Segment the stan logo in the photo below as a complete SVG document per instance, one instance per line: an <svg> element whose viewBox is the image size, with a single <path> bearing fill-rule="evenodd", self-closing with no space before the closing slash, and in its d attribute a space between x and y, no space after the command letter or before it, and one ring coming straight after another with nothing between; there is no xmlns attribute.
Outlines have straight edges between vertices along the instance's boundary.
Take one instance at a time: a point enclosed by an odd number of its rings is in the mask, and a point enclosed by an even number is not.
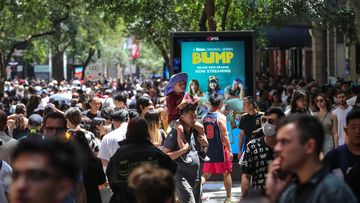
<svg viewBox="0 0 360 203"><path fill-rule="evenodd" d="M219 41L219 37L212 37L210 36L205 39L208 41Z"/></svg>

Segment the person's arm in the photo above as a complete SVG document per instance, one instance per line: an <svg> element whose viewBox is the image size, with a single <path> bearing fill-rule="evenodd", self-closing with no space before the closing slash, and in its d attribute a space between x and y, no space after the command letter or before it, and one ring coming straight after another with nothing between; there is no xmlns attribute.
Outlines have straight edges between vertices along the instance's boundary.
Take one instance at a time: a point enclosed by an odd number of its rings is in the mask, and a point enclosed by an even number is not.
<svg viewBox="0 0 360 203"><path fill-rule="evenodd" d="M239 84L240 88L239 100L240 99L246 98L245 97L245 93L244 88L242 84Z"/></svg>
<svg viewBox="0 0 360 203"><path fill-rule="evenodd" d="M247 174L243 173L241 177L241 188L242 196L246 195L249 192L250 184L251 175L249 174Z"/></svg>
<svg viewBox="0 0 360 203"><path fill-rule="evenodd" d="M100 158L102 166L104 172L106 172L106 169L108 165L109 161L104 159Z"/></svg>
<svg viewBox="0 0 360 203"><path fill-rule="evenodd" d="M106 169L108 165L110 156L110 153L108 149L108 145L106 143L106 138L104 138L101 142L99 149L98 156L98 157L101 161L104 173L105 171L106 173Z"/></svg>
<svg viewBox="0 0 360 203"><path fill-rule="evenodd" d="M183 126L179 121L177 125L176 124L177 138L177 142L180 149L179 150L180 155L185 154L189 149L189 142L188 144L184 137L184 130Z"/></svg>
<svg viewBox="0 0 360 203"><path fill-rule="evenodd" d="M205 147L208 146L208 141L206 136L205 133L204 127L202 123L197 121L196 121L193 127L194 127L194 128L197 133L197 140L201 146L201 147Z"/></svg>
<svg viewBox="0 0 360 203"><path fill-rule="evenodd" d="M332 123L332 132L334 144L334 148L336 148L338 145L338 120L336 115L332 113L331 114L331 118L333 122Z"/></svg>
<svg viewBox="0 0 360 203"><path fill-rule="evenodd" d="M96 178L97 181L96 181L98 185L100 185L104 183L105 183L106 179L106 178L103 168L102 161L100 161L100 159L95 158L94 160L96 165L96 169L95 173L97 177L96 176L97 180Z"/></svg>
<svg viewBox="0 0 360 203"><path fill-rule="evenodd" d="M244 131L240 129L238 147L238 157L239 161L242 155L242 148L244 137Z"/></svg>
<svg viewBox="0 0 360 203"><path fill-rule="evenodd" d="M225 88L224 93L224 99L228 99L232 98L230 94L230 87L229 86Z"/></svg>
<svg viewBox="0 0 360 203"><path fill-rule="evenodd" d="M233 157L232 151L228 134L226 126L226 117L224 115L220 115L218 120L218 124L219 126L222 139L222 141L227 148L229 153L229 154L231 161Z"/></svg>
<svg viewBox="0 0 360 203"><path fill-rule="evenodd" d="M171 149L164 147L159 148L173 160L175 160L181 156L182 155L182 151L180 150L175 151L171 151Z"/></svg>

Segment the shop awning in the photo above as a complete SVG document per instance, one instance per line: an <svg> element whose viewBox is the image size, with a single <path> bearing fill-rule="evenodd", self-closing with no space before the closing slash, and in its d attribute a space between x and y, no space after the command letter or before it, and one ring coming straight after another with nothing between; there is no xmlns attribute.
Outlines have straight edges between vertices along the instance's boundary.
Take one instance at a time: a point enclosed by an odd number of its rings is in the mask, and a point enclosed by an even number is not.
<svg viewBox="0 0 360 203"><path fill-rule="evenodd" d="M280 48L301 47L311 47L311 37L309 31L310 27L300 26L296 26L276 27L268 26L259 30L259 32L265 34L266 39L268 40L268 44L267 47L270 48Z"/></svg>

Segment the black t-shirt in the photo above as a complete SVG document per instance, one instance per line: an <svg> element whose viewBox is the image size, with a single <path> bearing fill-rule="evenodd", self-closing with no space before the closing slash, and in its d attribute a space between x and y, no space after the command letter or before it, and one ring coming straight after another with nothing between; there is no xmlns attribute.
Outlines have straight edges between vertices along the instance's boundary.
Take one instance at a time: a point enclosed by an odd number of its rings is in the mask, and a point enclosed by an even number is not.
<svg viewBox="0 0 360 203"><path fill-rule="evenodd" d="M245 147L250 140L254 138L253 136L253 132L261 127L261 118L263 115L263 113L261 112L257 112L257 113L253 115L247 114L242 115L240 120L239 129L243 130L244 132L245 137L244 138L243 147L241 148L245 148Z"/></svg>
<svg viewBox="0 0 360 203"><path fill-rule="evenodd" d="M99 117L100 116L99 113L95 114L91 113L88 109L86 112L85 110L82 114L86 116L91 119L96 118L94 117Z"/></svg>
<svg viewBox="0 0 360 203"><path fill-rule="evenodd" d="M263 137L251 140L246 147L243 160L241 164L243 174L244 173L252 175L251 182L251 187L255 190L264 191L265 187L265 182L267 174L267 170L268 166L275 157L275 152L270 148L266 144Z"/></svg>
<svg viewBox="0 0 360 203"><path fill-rule="evenodd" d="M344 172L345 170L347 175L351 169L358 164L360 164L360 156L356 155L349 151L349 150L346 144L342 145L337 148L332 150L326 154L323 161L328 168L330 169L333 174L343 180L344 176L343 170Z"/></svg>

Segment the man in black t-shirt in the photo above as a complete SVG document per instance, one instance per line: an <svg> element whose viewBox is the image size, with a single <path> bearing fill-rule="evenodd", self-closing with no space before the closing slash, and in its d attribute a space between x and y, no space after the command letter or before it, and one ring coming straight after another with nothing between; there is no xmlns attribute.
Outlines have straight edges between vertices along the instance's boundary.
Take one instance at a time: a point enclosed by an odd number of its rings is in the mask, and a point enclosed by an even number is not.
<svg viewBox="0 0 360 203"><path fill-rule="evenodd" d="M243 160L241 164L242 169L241 188L242 194L245 196L248 192L250 188L257 191L265 191L265 183L267 172L268 166L275 157L275 152L273 151L276 141L276 128L280 119L286 116L280 109L276 108L269 108L265 113L262 119L263 126L261 132L265 136L255 139L251 140L246 147Z"/></svg>
<svg viewBox="0 0 360 203"><path fill-rule="evenodd" d="M254 131L260 128L261 128L261 118L263 115L263 113L256 110L257 106L256 101L251 97L245 97L243 102L244 110L245 114L241 116L239 127L240 131L239 140L239 149L238 158L240 159L242 154L244 151L246 146L251 139L254 139L253 135L252 137Z"/></svg>
<svg viewBox="0 0 360 203"><path fill-rule="evenodd" d="M96 118L94 117L100 116L100 112L99 110L101 106L101 102L100 98L99 98L95 96L95 97L90 98L89 102L90 108L91 109L82 112L82 114L86 116L91 119Z"/></svg>
<svg viewBox="0 0 360 203"><path fill-rule="evenodd" d="M354 167L358 168L360 164L360 110L352 110L347 114L346 119L346 128L344 128L345 133L346 137L346 144L340 146L332 150L326 154L323 161L328 167L334 175L338 177L343 180L350 180L355 178L348 178L347 176L350 174L354 174L352 171ZM357 194L354 187L349 183L353 190L355 194ZM357 200L360 201L360 199Z"/></svg>

